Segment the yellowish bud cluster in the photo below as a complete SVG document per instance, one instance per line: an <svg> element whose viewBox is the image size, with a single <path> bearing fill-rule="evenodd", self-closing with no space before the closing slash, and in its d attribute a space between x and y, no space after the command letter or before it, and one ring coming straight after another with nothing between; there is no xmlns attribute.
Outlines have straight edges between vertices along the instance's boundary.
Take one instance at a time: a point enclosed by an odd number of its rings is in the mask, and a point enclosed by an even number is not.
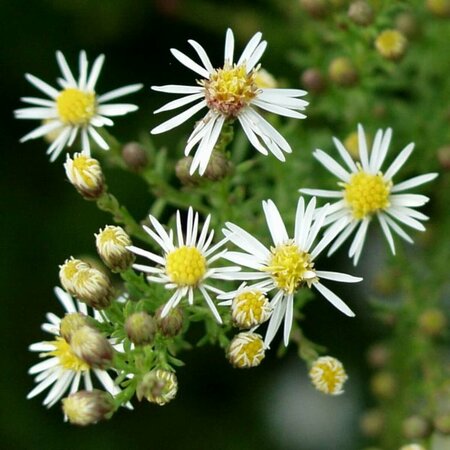
<svg viewBox="0 0 450 450"><path fill-rule="evenodd" d="M76 332L80 328L84 326L88 326L89 324L85 315L81 313L67 313L62 319L60 323L60 335L69 343L74 332Z"/></svg>
<svg viewBox="0 0 450 450"><path fill-rule="evenodd" d="M231 306L232 318L235 325L240 328L251 328L264 322L270 317L272 309L266 296L264 293L258 290L244 290L236 295Z"/></svg>
<svg viewBox="0 0 450 450"><path fill-rule="evenodd" d="M60 267L59 277L62 285L69 293L90 306L97 309L103 309L110 305L112 298L112 286L108 277L102 272L92 267L87 263L81 260L71 258L67 260Z"/></svg>
<svg viewBox="0 0 450 450"><path fill-rule="evenodd" d="M103 173L99 162L95 159L87 155L80 153L75 153L73 159L72 159L68 153L64 165L67 177L71 183L84 198L88 200L94 200L99 198L103 193L105 189L105 183Z"/></svg>
<svg viewBox="0 0 450 450"><path fill-rule="evenodd" d="M264 344L262 338L259 334L250 332L243 332L236 335L232 340L228 349L227 354L229 360L232 365L237 368L249 368L258 366L265 356Z"/></svg>
<svg viewBox="0 0 450 450"><path fill-rule="evenodd" d="M175 373L166 370L156 369L145 374L142 380L138 385L136 393L138 399L146 398L149 402L157 404L161 406L164 405L174 399L177 393L178 387L177 379Z"/></svg>
<svg viewBox="0 0 450 450"><path fill-rule="evenodd" d="M154 339L157 329L156 321L154 318L144 311L131 314L126 320L125 325L125 330L130 341L137 345L146 345L151 343Z"/></svg>
<svg viewBox="0 0 450 450"><path fill-rule="evenodd" d="M109 269L114 272L121 272L129 268L134 261L134 255L126 247L132 245L131 239L124 229L119 226L114 226L108 225L103 230L99 230L99 234L95 234L97 251L102 260Z"/></svg>
<svg viewBox="0 0 450 450"><path fill-rule="evenodd" d="M397 60L401 59L404 55L406 50L408 41L404 35L400 31L393 29L385 30L378 35L375 41L375 46L377 50L384 58L392 60Z"/></svg>
<svg viewBox="0 0 450 450"><path fill-rule="evenodd" d="M97 329L89 326L83 326L73 333L71 337L70 345L75 355L87 363L91 368L105 369L110 367L114 355L114 351L108 339L101 334Z"/></svg>
<svg viewBox="0 0 450 450"><path fill-rule="evenodd" d="M114 399L108 392L95 389L89 391L85 390L79 391L70 395L62 400L62 408L70 423L77 425L84 426L94 424L102 420L109 419L112 415L115 409Z"/></svg>
<svg viewBox="0 0 450 450"><path fill-rule="evenodd" d="M326 394L333 395L338 395L343 393L343 386L348 377L341 362L335 358L328 356L320 357L312 364L309 374L312 382L316 389Z"/></svg>

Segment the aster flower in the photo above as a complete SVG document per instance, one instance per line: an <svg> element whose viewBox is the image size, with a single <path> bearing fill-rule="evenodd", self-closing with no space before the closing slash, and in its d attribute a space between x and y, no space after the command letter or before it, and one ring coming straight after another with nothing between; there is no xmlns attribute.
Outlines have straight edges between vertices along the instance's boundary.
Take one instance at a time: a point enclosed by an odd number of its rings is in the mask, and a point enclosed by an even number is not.
<svg viewBox="0 0 450 450"><path fill-rule="evenodd" d="M156 266L133 264L134 268L148 274L147 280L164 284L167 289L175 291L162 309L161 317L165 317L171 309L175 308L184 297L188 297L188 303L192 306L194 299L194 291L199 290L217 321L222 324L221 318L213 301L208 291L219 294L224 292L206 283L208 279L223 279L232 272L240 269L236 267L230 267L214 268L210 265L226 254L226 250L219 251L227 239L211 246L214 235L214 230L209 231L210 214L206 219L199 235L199 220L198 213L194 213L193 209L189 208L187 218L187 229L184 237L179 210L176 215L177 237L177 244L174 240L172 229L168 234L156 218L150 214L149 218L154 230L146 226L142 227L162 249L164 253L163 257L134 246L126 247L131 251L150 260Z"/></svg>
<svg viewBox="0 0 450 450"><path fill-rule="evenodd" d="M34 343L28 348L34 352L39 352L39 356L46 359L31 367L29 373L35 376L36 387L28 394L27 399L33 398L48 388L51 388L43 402L47 407L51 407L65 395L68 390L70 394L78 391L81 384L88 391L93 389L91 374L92 371L101 384L110 394L115 395L121 391L106 371L99 369L93 369L83 360L76 356L70 345L60 334L61 318L52 313L47 313L47 322L42 325L42 329L53 336L53 340ZM85 304L73 300L71 296L57 286L54 291L58 299L68 314L80 313L88 316L88 309ZM102 320L98 312L93 312L96 319Z"/></svg>
<svg viewBox="0 0 450 450"><path fill-rule="evenodd" d="M239 252L228 251L224 258L235 263L255 270L251 272L239 272L230 275L235 279L252 280L260 280L259 287L268 290L277 290L271 302L273 310L269 323L264 342L266 349L270 344L284 318L284 344L288 345L293 318L294 309L293 305L295 293L303 287L313 287L321 293L326 299L347 316L354 316L353 312L340 298L321 283L321 279L343 282L358 282L360 278L341 273L316 270L314 261L334 237L332 231L323 237L315 246L314 242L327 216L328 206L317 212L315 197L311 200L305 209L304 199L300 198L297 206L294 237L289 237L279 212L274 203L270 200L262 202L267 223L274 245L268 249L254 237L236 225L228 222L223 232L228 239L243 251ZM335 226L331 231L337 230Z"/></svg>
<svg viewBox="0 0 450 450"><path fill-rule="evenodd" d="M349 257L353 258L354 265L358 263L363 247L368 227L373 217L377 218L393 254L395 254L395 246L391 230L408 242L413 243L412 239L402 228L399 223L420 231L426 230L421 222L429 218L414 209L427 203L430 199L423 195L403 193L404 191L428 182L436 178L438 173L429 173L417 176L397 184L393 183L393 178L405 163L413 151L414 144L410 143L400 152L385 172L381 171L392 136L392 129L378 130L375 136L370 155L368 154L367 143L363 127L359 124L358 130L360 162L355 162L339 139L333 138L334 143L347 167L342 166L322 150L317 149L314 155L324 167L339 178L340 190L300 189L300 192L314 196L339 199L328 208L330 213L325 222L326 226L333 223L340 231L335 241L329 250L328 255L333 254L355 230L357 230L349 251Z"/></svg>
<svg viewBox="0 0 450 450"><path fill-rule="evenodd" d="M23 137L21 142L41 137L52 132L57 132L57 136L47 150L51 161L55 160L66 146L70 147L78 135L81 134L81 145L83 153L90 155L90 138L101 148L108 151L109 146L95 128L113 125L113 121L108 117L120 116L139 109L135 104L103 104L109 101L137 91L142 88L142 84L132 84L98 96L95 90L95 86L104 62L104 54L97 57L89 74L86 52L81 50L79 57L79 78L76 80L63 54L57 50L56 58L63 77L57 80L61 88L55 88L29 73L25 75L27 80L51 99L44 99L33 97L23 97L22 101L35 106L15 110L15 116L20 119L35 119L45 121L42 125Z"/></svg>
<svg viewBox="0 0 450 450"><path fill-rule="evenodd" d="M291 147L275 128L256 111L254 107L285 116L301 119L306 116L298 111L304 110L308 102L297 98L306 95L306 91L295 89L286 89L264 88L257 83L260 67L258 63L268 43L261 40L262 35L259 31L251 38L237 62L234 62L234 36L229 28L226 34L224 62L222 67L214 68L206 52L200 44L192 40L188 41L200 59L201 65L176 49L171 49L173 56L182 64L202 77L195 86L174 85L152 86L152 90L184 96L171 102L154 112L169 111L196 102L193 106L156 127L151 131L154 135L167 131L183 123L203 108L208 108L207 114L195 127L187 142L185 154L189 154L193 148L197 147L190 170L192 175L198 167L200 175L205 172L212 151L220 135L221 130L225 122L237 119L240 123L251 144L262 154L267 155L269 151L282 162L286 159L283 152L291 153Z"/></svg>

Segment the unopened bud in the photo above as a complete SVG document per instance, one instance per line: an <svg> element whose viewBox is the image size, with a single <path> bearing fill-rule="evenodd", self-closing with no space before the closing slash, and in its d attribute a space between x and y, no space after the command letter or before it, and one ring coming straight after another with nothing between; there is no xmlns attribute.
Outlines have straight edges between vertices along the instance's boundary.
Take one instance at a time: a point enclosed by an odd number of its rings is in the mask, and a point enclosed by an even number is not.
<svg viewBox="0 0 450 450"><path fill-rule="evenodd" d="M68 179L81 195L88 200L96 200L102 195L105 189L105 183L103 173L99 162L95 159L80 153L75 153L73 160L68 153L64 165Z"/></svg>
<svg viewBox="0 0 450 450"><path fill-rule="evenodd" d="M325 90L326 84L325 78L320 70L315 68L309 68L303 72L301 79L303 86L309 91L313 93L319 93Z"/></svg>
<svg viewBox="0 0 450 450"><path fill-rule="evenodd" d="M148 158L146 153L143 147L139 143L135 142L128 142L122 149L122 157L127 167L133 171L138 172L147 166L148 162Z"/></svg>
<svg viewBox="0 0 450 450"><path fill-rule="evenodd" d="M440 433L446 435L450 435L450 412L443 414L439 415L435 418L433 423L436 430Z"/></svg>
<svg viewBox="0 0 450 450"><path fill-rule="evenodd" d="M84 326L89 326L87 318L84 314L75 312L77 313L69 313L65 315L62 319L60 323L60 335L64 338L66 342L70 343L71 338L73 333L79 329Z"/></svg>
<svg viewBox="0 0 450 450"><path fill-rule="evenodd" d="M427 0L426 3L427 8L430 12L439 17L446 18L450 17L450 0Z"/></svg>
<svg viewBox="0 0 450 450"><path fill-rule="evenodd" d="M155 316L156 320L158 329L164 337L174 337L178 335L182 329L183 325L184 315L182 309L178 307L172 308L170 310L165 317L161 318L161 314L164 306L162 306L156 311Z"/></svg>
<svg viewBox="0 0 450 450"><path fill-rule="evenodd" d="M367 359L369 364L373 368L379 369L385 367L389 361L391 356L391 352L385 345L381 344L375 344L369 348L367 355Z"/></svg>
<svg viewBox="0 0 450 450"><path fill-rule="evenodd" d="M233 165L231 161L227 158L223 152L215 150L212 151L209 162L203 175L206 178L212 181L219 181L223 179L232 173L233 169Z"/></svg>
<svg viewBox="0 0 450 450"><path fill-rule="evenodd" d="M378 35L375 41L375 46L380 55L387 59L396 61L401 59L404 55L406 51L408 42L406 38L399 30L389 29L385 30Z"/></svg>
<svg viewBox="0 0 450 450"><path fill-rule="evenodd" d="M75 355L87 363L91 367L97 369L106 369L110 367L114 355L114 351L108 339L101 334L98 330L89 326L85 326L80 328L71 335L71 348Z"/></svg>
<svg viewBox="0 0 450 450"><path fill-rule="evenodd" d="M102 260L109 269L114 272L122 272L130 267L134 260L134 255L126 247L132 245L131 239L124 229L119 226L111 226L107 226L97 234L95 234L97 251Z"/></svg>
<svg viewBox="0 0 450 450"><path fill-rule="evenodd" d="M436 308L429 308L421 313L419 317L419 328L421 332L431 337L440 336L445 331L447 324L447 319L444 313L440 309Z"/></svg>
<svg viewBox="0 0 450 450"><path fill-rule="evenodd" d="M156 369L145 374L142 380L138 385L136 393L138 400L142 401L142 398L146 398L149 402L157 404L161 406L164 405L174 399L177 393L178 387L177 379L175 373L166 370Z"/></svg>
<svg viewBox="0 0 450 450"><path fill-rule="evenodd" d="M338 359L330 356L323 356L314 361L309 372L311 380L316 389L326 394L333 395L339 395L343 393L343 386L348 378L343 365Z"/></svg>
<svg viewBox="0 0 450 450"><path fill-rule="evenodd" d="M383 371L379 372L372 377L370 385L373 393L377 396L384 399L393 399L397 392L397 382L394 376L389 372Z"/></svg>
<svg viewBox="0 0 450 450"><path fill-rule="evenodd" d="M440 164L443 169L449 171L450 169L450 146L444 146L440 148L439 148L437 152L437 158Z"/></svg>
<svg viewBox="0 0 450 450"><path fill-rule="evenodd" d="M363 413L360 422L360 426L362 431L365 436L374 438L380 435L383 430L385 422L384 414L380 410L376 409L372 409Z"/></svg>
<svg viewBox="0 0 450 450"><path fill-rule="evenodd" d="M186 156L177 161L175 168L175 172L177 177L184 186L195 186L201 182L202 178L198 173L190 174L190 168L193 160L193 156Z"/></svg>
<svg viewBox="0 0 450 450"><path fill-rule="evenodd" d="M424 438L428 436L431 430L429 422L424 418L420 416L414 415L416 416L411 416L404 420L402 425L403 435L408 439L420 439Z"/></svg>
<svg viewBox="0 0 450 450"><path fill-rule="evenodd" d="M405 12L398 15L395 20L395 25L396 29L400 31L404 35L408 38L411 39L415 37L419 34L420 28L419 30L419 25L417 20L413 14L409 12Z"/></svg>
<svg viewBox="0 0 450 450"><path fill-rule="evenodd" d="M156 322L154 318L144 311L131 314L126 320L125 324L125 328L127 335L131 342L137 345L146 345L152 343L154 339L157 329Z"/></svg>
<svg viewBox="0 0 450 450"><path fill-rule="evenodd" d="M349 58L343 57L339 57L332 60L329 66L328 70L330 79L335 83L340 86L349 87L355 85L358 80L358 74L352 62Z"/></svg>
<svg viewBox="0 0 450 450"><path fill-rule="evenodd" d="M110 419L115 410L114 398L107 392L96 389L88 391L86 390L79 391L70 395L62 400L62 408L70 423L77 425L84 426L94 424L102 420Z"/></svg>
<svg viewBox="0 0 450 450"><path fill-rule="evenodd" d="M59 276L61 283L65 290L71 294L71 295L75 295L74 286L74 280L78 273L82 270L89 269L90 265L84 261L71 257L65 261L63 265L60 266Z"/></svg>
<svg viewBox="0 0 450 450"><path fill-rule="evenodd" d="M278 83L274 76L271 74L266 70L262 68L261 68L256 72L255 83L258 87L262 89L271 88L276 88L278 87Z"/></svg>
<svg viewBox="0 0 450 450"><path fill-rule="evenodd" d="M398 450L426 450L424 446L414 443L410 443L412 444L408 444L403 446Z"/></svg>
<svg viewBox="0 0 450 450"><path fill-rule="evenodd" d="M300 4L305 11L307 11L310 16L314 18L324 18L327 13L328 9L326 0L300 0Z"/></svg>
<svg viewBox="0 0 450 450"><path fill-rule="evenodd" d="M266 295L261 291L253 289L245 289L236 295L231 304L231 312L233 323L239 328L244 328L248 329L263 323L269 319L272 309Z"/></svg>
<svg viewBox="0 0 450 450"><path fill-rule="evenodd" d="M374 17L374 11L371 5L367 1L363 0L358 0L351 3L348 11L348 15L351 20L355 23L359 25L364 26L370 25L373 21Z"/></svg>
<svg viewBox="0 0 450 450"><path fill-rule="evenodd" d="M250 332L243 332L234 336L227 351L227 355L230 362L235 368L249 368L258 366L265 356L264 344L261 336L258 334Z"/></svg>

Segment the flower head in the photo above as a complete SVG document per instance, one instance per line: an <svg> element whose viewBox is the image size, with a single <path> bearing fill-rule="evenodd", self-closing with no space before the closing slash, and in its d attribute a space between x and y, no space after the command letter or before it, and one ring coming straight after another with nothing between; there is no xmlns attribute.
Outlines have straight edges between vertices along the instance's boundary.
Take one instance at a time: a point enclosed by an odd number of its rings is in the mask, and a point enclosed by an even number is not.
<svg viewBox="0 0 450 450"><path fill-rule="evenodd" d="M104 370L93 368L85 361L76 355L70 344L60 334L60 326L63 319L52 313L47 313L48 322L42 325L43 330L53 335L53 340L40 342L30 345L30 351L39 352L39 356L45 359L30 368L29 373L35 376L36 387L28 394L27 398L32 398L51 387L49 392L45 398L43 404L50 407L60 400L67 391L71 393L78 391L80 384L84 384L85 390L93 390L91 373L94 373L101 384L112 396L120 392L119 387L115 385L109 374ZM80 313L87 316L88 312L85 304L73 300L71 296L59 288L55 288L55 293L65 310L69 314ZM98 313L94 313L95 318L99 318Z"/></svg>
<svg viewBox="0 0 450 450"><path fill-rule="evenodd" d="M265 355L264 343L260 335L252 332L242 332L233 337L227 352L228 358L232 365L237 368L249 368L258 366L261 362Z"/></svg>
<svg viewBox="0 0 450 450"><path fill-rule="evenodd" d="M326 394L334 395L338 395L344 392L342 388L348 377L341 362L335 358L328 356L320 357L312 364L309 374L310 378L316 389Z"/></svg>
<svg viewBox="0 0 450 450"><path fill-rule="evenodd" d="M407 46L408 41L404 35L400 31L392 29L387 29L389 30L385 30L378 35L375 41L375 46L378 51L384 58L392 60L398 60L404 56Z"/></svg>
<svg viewBox="0 0 450 450"><path fill-rule="evenodd" d="M198 102L186 110L156 127L151 132L155 134L165 132L183 123L203 108L208 108L207 114L195 127L188 140L185 150L187 156L196 145L197 150L190 168L191 175L198 169L201 175L205 172L211 154L225 122L237 119L240 123L251 144L262 154L267 155L269 151L282 162L286 159L283 152L290 153L292 148L273 126L257 112L254 107L285 116L301 119L305 117L301 112L309 102L296 98L304 96L307 92L296 89L286 89L266 88L261 81L259 61L266 48L267 42L261 40L262 34L258 32L251 39L238 60L234 63L234 36L229 28L226 34L224 62L220 68L214 68L203 47L195 41L189 40L189 44L193 47L201 61L200 65L176 49L170 50L175 58L184 65L202 77L195 86L168 85L151 87L157 91L185 95L181 98L170 102L154 113L169 111L191 103Z"/></svg>
<svg viewBox="0 0 450 450"><path fill-rule="evenodd" d="M134 246L127 247L129 250L152 261L157 267L138 264L134 264L133 267L148 274L147 280L165 284L166 288L175 291L164 307L161 313L162 318L166 316L172 308L175 308L184 297L188 297L189 305L193 304L195 291L200 291L217 321L221 323L221 318L208 291L222 294L223 292L206 283L208 279L224 279L229 272L238 270L238 268L213 268L210 264L226 254L226 250L218 251L224 245L225 239L211 247L214 230L209 231L210 215L207 218L199 235L199 220L198 213L194 213L193 209L189 208L187 216L187 227L185 237L183 234L180 214L178 210L176 216L177 228L177 242L174 242L173 231L167 232L155 217L149 216L150 221L154 230L144 225L144 229L163 250L164 255L160 256Z"/></svg>
<svg viewBox="0 0 450 450"><path fill-rule="evenodd" d="M79 57L79 78L76 80L63 55L59 50L56 54L57 61L63 77L58 79L59 89L53 87L31 74L26 74L26 79L43 93L50 97L50 99L43 99L32 97L23 97L23 101L35 106L21 109L15 111L16 117L20 119L32 119L45 120L43 124L22 138L21 142L44 136L53 131L57 131L58 135L47 149L51 161L55 160L66 146L70 147L80 133L82 152L90 156L90 138L101 148L108 151L109 145L95 128L114 125L110 117L119 116L137 110L137 106L130 104L103 104L109 101L137 91L142 88L142 84L133 84L114 90L102 95L97 95L95 88L104 60L104 54L97 57L89 74L86 52L81 50Z"/></svg>
<svg viewBox="0 0 450 450"><path fill-rule="evenodd" d="M178 382L175 374L176 373L161 369L155 369L145 374L142 380L137 387L137 396L139 400L145 397L150 402L162 406L174 399L178 390Z"/></svg>
<svg viewBox="0 0 450 450"><path fill-rule="evenodd" d="M421 222L429 218L414 209L425 204L430 198L422 195L402 193L406 190L428 182L436 178L437 173L429 173L417 176L397 184L393 183L393 178L404 164L412 152L414 147L412 143L406 146L398 155L385 172L380 171L386 157L392 134L391 128L385 131L377 130L369 157L365 134L360 124L358 128L360 162L355 163L343 144L338 139L332 138L347 168L343 167L322 150L316 150L314 156L331 172L339 178L340 190L300 189L303 194L339 199L329 207L330 213L324 224L334 224L335 228L340 229L338 236L329 250L328 255L334 253L352 233L357 228L356 234L349 251L349 257L353 257L355 266L360 257L369 224L373 218L377 218L393 253L395 254L395 247L391 230L407 241L412 242L411 238L400 226L398 222L420 231L426 230Z"/></svg>
<svg viewBox="0 0 450 450"><path fill-rule="evenodd" d="M327 207L317 211L314 197L306 207L303 198L299 198L296 216L295 229L293 238L289 237L279 212L274 203L270 200L262 202L267 223L274 245L269 249L248 233L236 225L228 223L223 231L230 241L244 251L240 252L229 252L223 257L237 264L253 269L253 272L239 272L231 274L229 278L249 280L261 280L258 284L260 289L267 291L277 290L270 304L273 310L269 323L264 343L267 348L279 328L284 315L284 344L288 345L290 333L292 325L294 308L293 303L296 292L303 287L309 288L313 287L342 312L348 316L355 315L341 299L322 284L320 280L325 279L343 282L356 282L362 279L341 273L317 270L315 266L315 259L333 238L332 232L325 236L314 246L315 241L327 215Z"/></svg>

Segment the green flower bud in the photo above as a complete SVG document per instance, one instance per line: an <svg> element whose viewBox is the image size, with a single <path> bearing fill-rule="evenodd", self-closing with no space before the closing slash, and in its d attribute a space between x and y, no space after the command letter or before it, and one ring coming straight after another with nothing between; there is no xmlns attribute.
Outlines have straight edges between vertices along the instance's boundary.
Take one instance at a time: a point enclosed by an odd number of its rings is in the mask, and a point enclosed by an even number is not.
<svg viewBox="0 0 450 450"><path fill-rule="evenodd" d="M171 338L177 336L181 331L183 326L184 316L182 309L178 307L172 308L163 319L161 316L162 310L164 306L162 306L155 312L155 316L159 332L165 337Z"/></svg>
<svg viewBox="0 0 450 450"><path fill-rule="evenodd" d="M374 375L371 380L370 385L373 393L377 396L384 399L390 399L394 398L397 392L397 381L391 372L383 371Z"/></svg>
<svg viewBox="0 0 450 450"><path fill-rule="evenodd" d="M348 11L348 15L351 20L355 23L359 25L364 26L370 25L373 21L374 17L374 10L368 2L364 0L358 0L351 3Z"/></svg>
<svg viewBox="0 0 450 450"><path fill-rule="evenodd" d="M175 373L166 370L156 369L145 374L142 380L138 385L136 393L138 400L141 401L144 397L150 402L162 406L174 399L177 393L178 387L177 379Z"/></svg>
<svg viewBox="0 0 450 450"><path fill-rule="evenodd" d="M147 166L148 162L148 158L146 153L143 147L139 143L135 142L130 142L123 146L122 151L122 157L125 163L129 169L135 172L139 172Z"/></svg>
<svg viewBox="0 0 450 450"><path fill-rule="evenodd" d="M203 176L208 179L212 181L219 181L228 176L232 173L233 169L233 164L221 151L213 150L208 164Z"/></svg>
<svg viewBox="0 0 450 450"><path fill-rule="evenodd" d="M447 319L444 313L440 309L436 308L429 308L423 312L419 317L419 328L421 332L428 336L433 337L440 336L445 330L447 326Z"/></svg>
<svg viewBox="0 0 450 450"><path fill-rule="evenodd" d="M358 74L352 62L349 58L343 57L338 57L331 61L330 65L328 70L330 79L339 86L348 87L355 85L358 80Z"/></svg>
<svg viewBox="0 0 450 450"><path fill-rule="evenodd" d="M418 415L414 415L409 417L403 421L402 428L404 437L411 440L416 439L421 439L426 437L430 434L431 430L429 422L424 418Z"/></svg>
<svg viewBox="0 0 450 450"><path fill-rule="evenodd" d="M360 421L360 426L361 430L365 436L374 438L378 436L382 433L385 423L385 419L384 415L381 410L375 409L364 412Z"/></svg>
<svg viewBox="0 0 450 450"><path fill-rule="evenodd" d="M154 339L157 329L156 320L146 312L143 311L134 313L127 318L125 324L125 328L127 335L131 342L137 345L146 345L152 343Z"/></svg>
<svg viewBox="0 0 450 450"><path fill-rule="evenodd" d="M309 68L303 72L301 79L303 86L309 91L313 93L319 93L324 91L326 87L326 82L324 77L322 73L319 69L313 68Z"/></svg>

